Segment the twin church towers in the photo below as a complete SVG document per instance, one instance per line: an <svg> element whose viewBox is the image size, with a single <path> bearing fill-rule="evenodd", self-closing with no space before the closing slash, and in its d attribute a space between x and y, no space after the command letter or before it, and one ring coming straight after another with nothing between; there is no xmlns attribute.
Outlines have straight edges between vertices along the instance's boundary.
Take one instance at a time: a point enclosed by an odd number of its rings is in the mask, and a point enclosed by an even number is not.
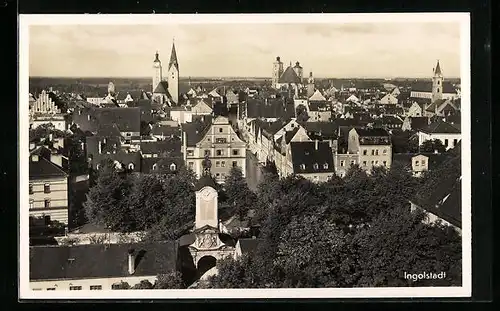
<svg viewBox="0 0 500 311"><path fill-rule="evenodd" d="M159 58L159 53L156 51L155 58L153 65L152 90L152 94L160 92L158 89L164 90L165 89L164 85L166 81L168 94L174 103L178 103L179 91L179 66L175 46L175 42L172 42L172 48L170 58L167 69L167 75L165 78L163 75L162 69L162 64Z"/></svg>

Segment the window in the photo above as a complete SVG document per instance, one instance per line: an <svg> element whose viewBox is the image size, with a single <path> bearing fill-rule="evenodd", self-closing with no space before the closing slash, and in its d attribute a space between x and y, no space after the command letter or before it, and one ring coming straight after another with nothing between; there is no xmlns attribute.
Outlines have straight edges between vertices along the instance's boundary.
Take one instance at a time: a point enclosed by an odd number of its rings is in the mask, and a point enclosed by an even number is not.
<svg viewBox="0 0 500 311"><path fill-rule="evenodd" d="M215 141L217 143L227 143L227 139L225 138L216 138Z"/></svg>
<svg viewBox="0 0 500 311"><path fill-rule="evenodd" d="M154 172L157 168L157 164L155 164L157 163L153 164L152 169Z"/></svg>
<svg viewBox="0 0 500 311"><path fill-rule="evenodd" d="M232 152L233 156L235 156L239 155L239 150L237 149L233 149Z"/></svg>
<svg viewBox="0 0 500 311"><path fill-rule="evenodd" d="M448 139L445 139L444 144L445 147L449 146L448 145Z"/></svg>
<svg viewBox="0 0 500 311"><path fill-rule="evenodd" d="M363 155L367 155L367 150L363 150Z"/></svg>
<svg viewBox="0 0 500 311"><path fill-rule="evenodd" d="M438 80L437 83L439 86L441 81L439 80Z"/></svg>
<svg viewBox="0 0 500 311"><path fill-rule="evenodd" d="M426 163L425 160L422 160L421 163L422 166L425 166Z"/></svg>
<svg viewBox="0 0 500 311"><path fill-rule="evenodd" d="M343 167L344 166L344 162L342 159L340 162L340 166Z"/></svg>
<svg viewBox="0 0 500 311"><path fill-rule="evenodd" d="M41 288L34 288L31 290L36 291L41 291Z"/></svg>
<svg viewBox="0 0 500 311"><path fill-rule="evenodd" d="M387 155L387 150L385 148L383 151L384 156L386 153Z"/></svg>
<svg viewBox="0 0 500 311"><path fill-rule="evenodd" d="M129 163L128 168L129 170L133 170L134 168L134 164L133 163Z"/></svg>
<svg viewBox="0 0 500 311"><path fill-rule="evenodd" d="M379 149L375 150L375 155L379 155L379 150L377 150Z"/></svg>
<svg viewBox="0 0 500 311"><path fill-rule="evenodd" d="M102 285L91 285L90 288L90 290L102 290Z"/></svg>
<svg viewBox="0 0 500 311"><path fill-rule="evenodd" d="M346 175L343 173L344 172L340 173L340 177L342 178Z"/></svg>
<svg viewBox="0 0 500 311"><path fill-rule="evenodd" d="M32 198L29 202L29 208L32 209L34 208L34 201Z"/></svg>
<svg viewBox="0 0 500 311"><path fill-rule="evenodd" d="M96 164L96 170L99 170L100 166L100 164Z"/></svg>
<svg viewBox="0 0 500 311"><path fill-rule="evenodd" d="M415 161L415 166L419 166L420 162L419 164L419 161Z"/></svg>
<svg viewBox="0 0 500 311"><path fill-rule="evenodd" d="M457 139L454 139L453 142L453 146L454 148L457 144Z"/></svg>
<svg viewBox="0 0 500 311"><path fill-rule="evenodd" d="M329 165L328 167L328 163L324 163L323 168L324 169L326 169L324 170L328 169Z"/></svg>
<svg viewBox="0 0 500 311"><path fill-rule="evenodd" d="M216 177L219 178L220 178L220 173L216 173Z"/></svg>
<svg viewBox="0 0 500 311"><path fill-rule="evenodd" d="M222 156L223 154L223 150L217 150L216 153L217 156Z"/></svg>
<svg viewBox="0 0 500 311"><path fill-rule="evenodd" d="M371 161L371 165L373 166L374 165L374 161Z"/></svg>
<svg viewBox="0 0 500 311"><path fill-rule="evenodd" d="M188 162L188 168L192 170L194 167L194 163L192 162Z"/></svg>
<svg viewBox="0 0 500 311"><path fill-rule="evenodd" d="M237 167L238 165L237 166L237 161L233 161L232 163L232 167Z"/></svg>
<svg viewBox="0 0 500 311"><path fill-rule="evenodd" d="M131 136L131 133L126 133L126 136Z"/></svg>
<svg viewBox="0 0 500 311"><path fill-rule="evenodd" d="M367 164L367 162L365 161L363 161L363 166L366 166Z"/></svg>
<svg viewBox="0 0 500 311"><path fill-rule="evenodd" d="M225 167L225 161L221 161L221 167Z"/></svg>
<svg viewBox="0 0 500 311"><path fill-rule="evenodd" d="M223 132L223 128L219 128L219 133L222 133Z"/></svg>
<svg viewBox="0 0 500 311"><path fill-rule="evenodd" d="M173 162L170 166L170 170L173 171L177 170L176 169L176 164L174 163Z"/></svg>
<svg viewBox="0 0 500 311"><path fill-rule="evenodd" d="M371 150L371 155L375 155L375 150Z"/></svg>
<svg viewBox="0 0 500 311"><path fill-rule="evenodd" d="M70 285L69 290L82 290L82 286L71 286Z"/></svg>
<svg viewBox="0 0 500 311"><path fill-rule="evenodd" d="M205 156L210 156L211 154L210 150L205 150L204 153Z"/></svg>
<svg viewBox="0 0 500 311"><path fill-rule="evenodd" d="M50 188L50 184L49 183L45 183L44 186L44 193L49 193L51 192Z"/></svg>
<svg viewBox="0 0 500 311"><path fill-rule="evenodd" d="M44 207L46 208L50 208L50 199L45 199L44 202Z"/></svg>
<svg viewBox="0 0 500 311"><path fill-rule="evenodd" d="M47 288L46 290L48 291L55 290L55 288Z"/></svg>
<svg viewBox="0 0 500 311"><path fill-rule="evenodd" d="M216 161L216 167L220 167L220 162L218 161Z"/></svg>
<svg viewBox="0 0 500 311"><path fill-rule="evenodd" d="M351 166L355 164L355 161L353 160L351 160L350 163Z"/></svg>
<svg viewBox="0 0 500 311"><path fill-rule="evenodd" d="M189 156L193 156L194 155L194 151L192 150L187 150L187 155Z"/></svg>
<svg viewBox="0 0 500 311"><path fill-rule="evenodd" d="M437 88L437 93L439 93L440 92L440 88Z"/></svg>
<svg viewBox="0 0 500 311"><path fill-rule="evenodd" d="M301 170L305 170L305 164L301 164L300 167Z"/></svg>
<svg viewBox="0 0 500 311"><path fill-rule="evenodd" d="M316 171L319 167L319 166L316 162L313 166L313 167Z"/></svg>
<svg viewBox="0 0 500 311"><path fill-rule="evenodd" d="M29 194L33 194L34 193L33 188L33 184L29 184Z"/></svg>
<svg viewBox="0 0 500 311"><path fill-rule="evenodd" d="M386 166L387 166L387 162L385 161L383 161L383 165Z"/></svg>

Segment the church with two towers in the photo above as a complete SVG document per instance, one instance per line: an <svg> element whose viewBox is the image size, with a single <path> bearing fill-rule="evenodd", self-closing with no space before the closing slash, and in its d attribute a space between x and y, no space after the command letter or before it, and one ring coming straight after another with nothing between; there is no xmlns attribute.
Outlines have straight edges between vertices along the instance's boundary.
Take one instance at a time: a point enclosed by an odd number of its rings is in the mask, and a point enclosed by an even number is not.
<svg viewBox="0 0 500 311"><path fill-rule="evenodd" d="M179 94L179 65L176 53L175 42L173 42L170 58L167 68L166 77L163 74L163 67L157 51L153 63L152 89L153 99L163 104L166 104L170 106L178 104Z"/></svg>

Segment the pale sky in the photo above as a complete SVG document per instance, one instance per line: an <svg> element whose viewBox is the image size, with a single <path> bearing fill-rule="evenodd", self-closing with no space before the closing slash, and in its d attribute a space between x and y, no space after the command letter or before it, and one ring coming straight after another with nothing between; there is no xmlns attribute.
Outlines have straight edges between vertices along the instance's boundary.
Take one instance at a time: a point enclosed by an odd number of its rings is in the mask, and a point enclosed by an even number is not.
<svg viewBox="0 0 500 311"><path fill-rule="evenodd" d="M311 70L315 77L347 78L360 77L392 78L397 77L429 77L439 58L444 77L460 77L460 27L458 23L442 23L411 23L393 24L389 23L325 24L228 24L130 25L55 25L51 26L39 25L30 27L30 76L59 77L150 77L153 71L152 67L155 51L159 51L163 67L167 66L174 36L181 77L271 77L272 63L278 55L286 65L299 61L304 70L305 77Z"/></svg>

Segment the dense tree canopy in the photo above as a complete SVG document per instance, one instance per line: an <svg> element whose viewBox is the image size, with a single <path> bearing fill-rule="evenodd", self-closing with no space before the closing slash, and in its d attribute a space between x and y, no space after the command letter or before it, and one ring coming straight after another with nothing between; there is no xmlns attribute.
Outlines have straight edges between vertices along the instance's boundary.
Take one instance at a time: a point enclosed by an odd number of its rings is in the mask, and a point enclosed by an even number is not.
<svg viewBox="0 0 500 311"><path fill-rule="evenodd" d="M405 167L394 164L391 169L377 168L370 175L354 165L343 179L335 176L326 182L317 184L300 177L292 176L280 179L272 174L266 174L257 191L257 219L261 226L261 243L254 253L246 254L238 260L226 259L218 262L218 275L209 278L209 287L221 288L282 287L348 287L371 286L440 286L459 285L461 281L461 237L454 229L437 224L425 224L419 212L410 212L409 201L427 179L435 186L439 179L436 174L457 170L458 162L446 164L440 171L417 180ZM446 272L446 280L423 280L416 282L404 278L404 273Z"/></svg>
<svg viewBox="0 0 500 311"><path fill-rule="evenodd" d="M446 148L441 141L442 140L436 139L432 139L434 140L427 140L422 143L420 147L420 152L436 152L441 153L446 151Z"/></svg>

